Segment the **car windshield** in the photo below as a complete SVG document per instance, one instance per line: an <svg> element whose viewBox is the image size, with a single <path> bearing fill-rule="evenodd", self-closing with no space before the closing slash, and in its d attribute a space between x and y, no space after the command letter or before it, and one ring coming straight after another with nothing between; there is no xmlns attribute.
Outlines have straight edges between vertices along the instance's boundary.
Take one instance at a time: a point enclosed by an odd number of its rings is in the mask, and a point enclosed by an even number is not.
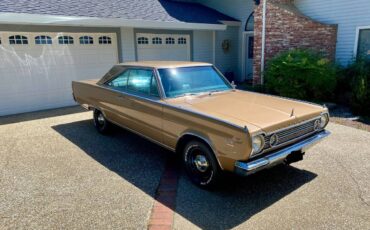
<svg viewBox="0 0 370 230"><path fill-rule="evenodd" d="M232 88L232 86L211 66L199 66L197 67L186 67L178 68L158 69L160 77L166 96L170 98L188 95L192 95L204 93L209 93L228 90Z"/></svg>

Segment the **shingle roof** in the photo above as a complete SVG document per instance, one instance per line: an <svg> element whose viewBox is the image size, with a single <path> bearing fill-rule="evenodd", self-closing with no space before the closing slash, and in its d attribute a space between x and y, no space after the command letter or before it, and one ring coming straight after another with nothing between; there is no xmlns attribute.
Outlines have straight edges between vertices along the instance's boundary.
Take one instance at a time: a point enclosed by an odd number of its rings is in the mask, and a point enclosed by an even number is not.
<svg viewBox="0 0 370 230"><path fill-rule="evenodd" d="M237 20L200 4L174 1L168 0L0 0L0 13L21 13L66 16L95 17L102 18L115 18L156 21L197 23L220 24L219 20L226 21L237 21Z"/></svg>

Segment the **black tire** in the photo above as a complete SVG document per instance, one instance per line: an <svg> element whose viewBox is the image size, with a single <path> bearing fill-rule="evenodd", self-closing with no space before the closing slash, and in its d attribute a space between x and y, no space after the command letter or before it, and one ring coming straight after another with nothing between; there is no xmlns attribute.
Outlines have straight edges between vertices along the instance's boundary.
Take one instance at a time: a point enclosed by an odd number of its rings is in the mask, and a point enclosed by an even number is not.
<svg viewBox="0 0 370 230"><path fill-rule="evenodd" d="M105 117L103 113L99 110L95 109L93 113L94 117L94 125L98 132L102 134L108 134L111 130L111 124Z"/></svg>
<svg viewBox="0 0 370 230"><path fill-rule="evenodd" d="M182 160L184 165L185 170L187 174L193 183L202 188L207 189L214 188L218 183L222 172L215 157L213 152L209 146L200 141L194 140L189 142L188 142L183 150Z"/></svg>

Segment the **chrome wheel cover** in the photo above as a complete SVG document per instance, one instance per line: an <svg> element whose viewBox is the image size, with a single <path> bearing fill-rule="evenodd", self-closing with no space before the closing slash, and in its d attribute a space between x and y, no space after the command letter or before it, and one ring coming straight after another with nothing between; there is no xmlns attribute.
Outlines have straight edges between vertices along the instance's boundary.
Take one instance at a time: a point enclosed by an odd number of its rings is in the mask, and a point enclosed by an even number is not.
<svg viewBox="0 0 370 230"><path fill-rule="evenodd" d="M206 157L203 155L196 155L196 156L193 160L193 164L196 166L197 170L203 173L206 172L209 166L209 164Z"/></svg>
<svg viewBox="0 0 370 230"><path fill-rule="evenodd" d="M102 113L100 113L97 118L99 125L104 125L105 123L105 119Z"/></svg>

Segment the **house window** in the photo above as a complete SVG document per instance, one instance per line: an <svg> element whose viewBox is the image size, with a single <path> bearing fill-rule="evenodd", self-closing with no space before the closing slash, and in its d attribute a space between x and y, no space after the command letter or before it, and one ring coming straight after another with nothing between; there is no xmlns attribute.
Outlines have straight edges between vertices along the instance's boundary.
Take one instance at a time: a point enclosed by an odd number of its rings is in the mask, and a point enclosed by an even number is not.
<svg viewBox="0 0 370 230"><path fill-rule="evenodd" d="M144 37L139 37L137 41L138 44L149 44L149 42L148 38Z"/></svg>
<svg viewBox="0 0 370 230"><path fill-rule="evenodd" d="M187 44L187 42L186 38L185 38L182 37L178 39L178 44Z"/></svg>
<svg viewBox="0 0 370 230"><path fill-rule="evenodd" d="M99 44L111 44L111 38L108 36L103 36L99 37Z"/></svg>
<svg viewBox="0 0 370 230"><path fill-rule="evenodd" d="M166 44L175 44L175 39L171 37L167 37L169 38L166 38Z"/></svg>
<svg viewBox="0 0 370 230"><path fill-rule="evenodd" d="M358 48L357 53L357 57L363 58L370 59L370 29L361 29L359 32Z"/></svg>
<svg viewBox="0 0 370 230"><path fill-rule="evenodd" d="M58 43L61 44L72 44L74 43L73 38L74 37L68 36L59 36L58 39Z"/></svg>
<svg viewBox="0 0 370 230"><path fill-rule="evenodd" d="M79 38L80 44L93 44L93 38L90 36L82 36Z"/></svg>
<svg viewBox="0 0 370 230"><path fill-rule="evenodd" d="M253 59L254 53L254 38L255 37L251 36L249 37L248 38L248 59Z"/></svg>
<svg viewBox="0 0 370 230"><path fill-rule="evenodd" d="M26 36L18 35L13 35L15 36L10 36L9 39L9 44L19 44L23 45L28 44L28 40Z"/></svg>
<svg viewBox="0 0 370 230"><path fill-rule="evenodd" d="M36 36L35 39L35 44L52 44L52 40L50 36L40 35L41 36Z"/></svg>
<svg viewBox="0 0 370 230"><path fill-rule="evenodd" d="M152 40L152 44L162 44L162 38L156 37L155 36Z"/></svg>

